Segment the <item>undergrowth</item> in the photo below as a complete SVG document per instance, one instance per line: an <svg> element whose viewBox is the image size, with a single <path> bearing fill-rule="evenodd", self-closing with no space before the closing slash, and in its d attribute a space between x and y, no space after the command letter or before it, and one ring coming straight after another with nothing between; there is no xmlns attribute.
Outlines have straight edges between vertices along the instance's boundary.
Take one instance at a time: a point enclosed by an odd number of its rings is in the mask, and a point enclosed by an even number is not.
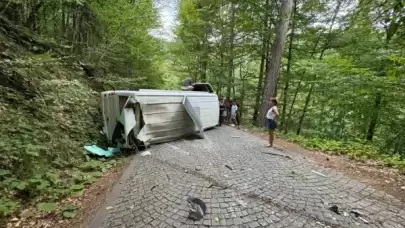
<svg viewBox="0 0 405 228"><path fill-rule="evenodd" d="M0 139L0 222L4 222L6 218L17 213L20 209L30 206L38 206L38 210L52 211L60 198L80 195L86 185L95 181L103 172L117 164L120 160L98 160L92 159L85 155L83 145L88 144L101 144L99 131L102 122L100 118L99 103L99 93L90 88L80 68L55 57L51 53L33 54L10 42L4 37L0 37L0 44L7 47L2 53L8 57L0 62ZM66 216L72 216L72 210L67 210Z"/></svg>
<svg viewBox="0 0 405 228"><path fill-rule="evenodd" d="M381 150L382 149L371 143L363 142L365 143L350 141L341 141L329 139L325 139L321 138L315 136L307 137L301 135L291 134L283 134L277 132L277 136L290 142L295 143L305 148L310 150L314 150L326 153L338 155L347 155L350 159L355 160L364 161L369 160L373 160L378 162L382 165L398 169L402 174L405 174L405 160L401 159L399 155L383 153L385 152ZM248 130L249 129L255 132L263 132L263 129L255 127L248 126Z"/></svg>

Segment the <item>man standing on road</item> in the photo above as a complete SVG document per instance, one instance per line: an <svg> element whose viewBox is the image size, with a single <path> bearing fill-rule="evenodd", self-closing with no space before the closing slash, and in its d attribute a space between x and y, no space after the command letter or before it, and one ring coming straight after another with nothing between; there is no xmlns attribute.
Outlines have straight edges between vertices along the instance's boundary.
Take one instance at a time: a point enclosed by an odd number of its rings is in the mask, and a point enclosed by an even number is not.
<svg viewBox="0 0 405 228"><path fill-rule="evenodd" d="M236 124L239 128L239 125L237 121L237 117L238 107L236 103L237 102L233 102L232 106L231 107L231 114L230 119L232 123L236 123Z"/></svg>
<svg viewBox="0 0 405 228"><path fill-rule="evenodd" d="M194 89L193 82L192 78L185 78L187 79L183 80L181 88L184 91L192 91Z"/></svg>
<svg viewBox="0 0 405 228"><path fill-rule="evenodd" d="M275 131L277 127L277 119L279 115L279 114L277 106L278 103L275 97L270 99L271 104L271 108L268 111L266 116L267 120L267 125L269 136L269 145L268 143L267 147L273 147L274 137Z"/></svg>

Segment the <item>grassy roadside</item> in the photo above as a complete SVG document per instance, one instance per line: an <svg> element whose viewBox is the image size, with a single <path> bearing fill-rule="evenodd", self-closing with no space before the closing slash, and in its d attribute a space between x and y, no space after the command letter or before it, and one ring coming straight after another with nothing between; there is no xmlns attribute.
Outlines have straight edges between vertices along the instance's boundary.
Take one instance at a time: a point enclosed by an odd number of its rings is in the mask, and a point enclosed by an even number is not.
<svg viewBox="0 0 405 228"><path fill-rule="evenodd" d="M22 216L21 212L30 207L42 212L60 212L67 218L74 217L77 210L76 206L60 204L61 199L73 196L80 196L88 185L92 184L106 172L121 163L121 159L94 159L87 156L84 152L83 146L87 144L103 145L103 140L99 132L101 124L99 106L99 93L90 86L90 81L84 76L84 72L75 61L65 59L50 50L42 53L34 53L28 48L17 43L9 36L0 34L0 46L5 47L2 54L8 57L5 61L0 61L0 75L4 76L0 84L0 148L0 227L6 227L7 221L11 218L18 219L32 214L31 212ZM28 47L36 38L26 35L29 39L27 43ZM44 48L50 48L45 44L37 44Z"/></svg>
<svg viewBox="0 0 405 228"><path fill-rule="evenodd" d="M397 169L401 174L405 174L405 160L401 159L400 155L386 154L382 153L376 146L370 143L364 143L349 141L340 141L327 139L323 139L318 137L307 137L299 135L293 134L284 134L278 132L276 137L278 137L289 142L295 143L304 148L310 150L314 150L329 154L338 155L347 155L350 159L363 162L372 161L377 163L380 165ZM263 128L259 128L251 125L249 126L242 126L246 129L253 132L260 133L266 132Z"/></svg>

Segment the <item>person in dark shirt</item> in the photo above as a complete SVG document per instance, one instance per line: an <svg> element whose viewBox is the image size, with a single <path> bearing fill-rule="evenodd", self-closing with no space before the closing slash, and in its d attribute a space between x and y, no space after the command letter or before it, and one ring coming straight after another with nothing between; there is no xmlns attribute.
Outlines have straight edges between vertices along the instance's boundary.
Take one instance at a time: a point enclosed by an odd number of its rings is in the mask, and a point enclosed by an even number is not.
<svg viewBox="0 0 405 228"><path fill-rule="evenodd" d="M218 126L221 126L224 120L224 116L223 115L225 108L224 104L224 100L222 99L220 99L219 102L219 121Z"/></svg>
<svg viewBox="0 0 405 228"><path fill-rule="evenodd" d="M192 91L194 89L193 82L192 78L187 78L183 80L181 87L182 90L187 91Z"/></svg>

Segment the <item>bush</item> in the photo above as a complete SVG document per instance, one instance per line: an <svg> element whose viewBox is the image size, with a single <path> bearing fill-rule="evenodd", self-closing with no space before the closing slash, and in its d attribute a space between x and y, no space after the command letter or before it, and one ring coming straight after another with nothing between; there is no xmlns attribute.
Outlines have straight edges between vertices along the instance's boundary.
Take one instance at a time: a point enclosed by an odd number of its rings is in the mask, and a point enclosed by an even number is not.
<svg viewBox="0 0 405 228"><path fill-rule="evenodd" d="M405 170L405 161L399 156L389 154L385 154L380 151L378 147L372 144L368 143L364 143L349 141L340 141L327 139L323 139L316 137L305 137L300 135L290 134L285 135L281 134L280 137L290 141L298 144L308 149L321 151L323 152L335 154L343 154L347 156L352 159L364 160L369 159L380 161L384 165L396 168L400 170Z"/></svg>

